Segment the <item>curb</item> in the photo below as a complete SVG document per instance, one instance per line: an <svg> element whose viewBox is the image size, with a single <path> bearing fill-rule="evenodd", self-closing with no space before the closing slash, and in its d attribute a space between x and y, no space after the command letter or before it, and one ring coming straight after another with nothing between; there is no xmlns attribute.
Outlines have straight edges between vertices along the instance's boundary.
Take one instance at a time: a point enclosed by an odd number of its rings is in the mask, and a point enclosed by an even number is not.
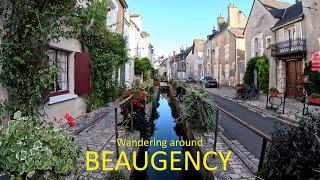
<svg viewBox="0 0 320 180"><path fill-rule="evenodd" d="M213 94L229 100L234 102L238 104L254 110L255 111L260 112L258 113L263 113L284 123L288 124L292 126L298 126L298 124L292 120L292 119L275 113L264 109L259 108L255 106L253 106L249 104L244 101L238 101L232 98L224 96L222 96L218 94L211 92L210 93L207 89L206 91L210 94Z"/></svg>

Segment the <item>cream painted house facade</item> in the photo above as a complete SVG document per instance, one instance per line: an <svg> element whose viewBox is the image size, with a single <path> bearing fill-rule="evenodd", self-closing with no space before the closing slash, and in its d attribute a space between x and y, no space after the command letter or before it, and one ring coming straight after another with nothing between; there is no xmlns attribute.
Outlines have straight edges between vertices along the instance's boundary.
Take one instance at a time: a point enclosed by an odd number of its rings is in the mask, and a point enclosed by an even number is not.
<svg viewBox="0 0 320 180"><path fill-rule="evenodd" d="M82 95L77 95L76 90L76 52L82 52L80 41L76 39L67 39L61 38L59 42L50 42L49 45L50 49L49 58L59 64L62 70L58 73L57 80L54 85L54 87L49 94L49 99L45 106L45 110L46 116L41 118L48 122L53 121L58 124L62 124L66 122L64 116L68 113L74 117L78 117L87 112L87 110L85 101ZM124 13L127 6L124 0L112 0L109 11L108 16L106 19L106 26L113 32L123 35L124 31ZM3 101L9 98L5 88L1 84L0 89L0 100ZM0 17L0 26L2 26L3 21Z"/></svg>

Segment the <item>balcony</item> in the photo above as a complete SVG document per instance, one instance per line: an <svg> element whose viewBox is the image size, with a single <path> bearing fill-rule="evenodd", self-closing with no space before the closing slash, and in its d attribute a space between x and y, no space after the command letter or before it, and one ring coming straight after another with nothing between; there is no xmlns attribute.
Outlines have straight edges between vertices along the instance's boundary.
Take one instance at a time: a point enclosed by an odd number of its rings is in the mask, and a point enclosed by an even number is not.
<svg viewBox="0 0 320 180"><path fill-rule="evenodd" d="M271 54L274 58L275 57L286 55L294 55L304 54L306 51L306 39L304 38L298 38L296 39L279 42L270 46L271 50Z"/></svg>

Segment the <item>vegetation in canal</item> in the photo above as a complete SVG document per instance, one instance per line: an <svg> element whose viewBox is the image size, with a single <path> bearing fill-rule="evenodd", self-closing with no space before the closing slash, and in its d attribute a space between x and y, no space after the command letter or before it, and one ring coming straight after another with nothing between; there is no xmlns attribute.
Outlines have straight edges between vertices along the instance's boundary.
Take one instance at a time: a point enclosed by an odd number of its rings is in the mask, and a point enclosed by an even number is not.
<svg viewBox="0 0 320 180"><path fill-rule="evenodd" d="M213 131L215 126L215 121L217 114L217 109L213 104L213 102L207 93L201 88L188 88L183 86L186 86L177 80L171 78L170 83L172 87L176 92L176 96L180 98L186 105L186 112L187 110L186 120L189 124L192 129L195 129L206 132Z"/></svg>
<svg viewBox="0 0 320 180"><path fill-rule="evenodd" d="M265 179L293 179L291 180L299 179L303 180L312 179L319 179L320 177L320 131L320 116L311 116L303 117L299 122L299 127L293 127L289 130L284 130L280 129L275 132L272 137L273 141L271 145L267 150L267 154L265 163L262 170L257 174Z"/></svg>
<svg viewBox="0 0 320 180"><path fill-rule="evenodd" d="M216 107L212 105L209 101L209 97L207 93L202 89L192 89L188 90L186 95L185 100L187 107L187 118L186 118L189 123L191 128L207 132L209 131L213 131L215 126L215 120L217 115L217 111Z"/></svg>

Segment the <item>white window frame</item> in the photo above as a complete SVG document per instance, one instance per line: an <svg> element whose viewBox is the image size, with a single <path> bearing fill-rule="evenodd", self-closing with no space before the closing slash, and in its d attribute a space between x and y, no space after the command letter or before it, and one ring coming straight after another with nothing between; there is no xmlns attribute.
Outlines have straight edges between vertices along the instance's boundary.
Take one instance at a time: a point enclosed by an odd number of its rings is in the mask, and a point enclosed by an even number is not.
<svg viewBox="0 0 320 180"><path fill-rule="evenodd" d="M231 45L227 44L225 46L225 60L229 60L230 56L230 46Z"/></svg>
<svg viewBox="0 0 320 180"><path fill-rule="evenodd" d="M271 43L272 38L273 37L269 36L267 37L266 38L266 49L270 48L270 46L272 42ZM270 40L270 42L267 41Z"/></svg>

